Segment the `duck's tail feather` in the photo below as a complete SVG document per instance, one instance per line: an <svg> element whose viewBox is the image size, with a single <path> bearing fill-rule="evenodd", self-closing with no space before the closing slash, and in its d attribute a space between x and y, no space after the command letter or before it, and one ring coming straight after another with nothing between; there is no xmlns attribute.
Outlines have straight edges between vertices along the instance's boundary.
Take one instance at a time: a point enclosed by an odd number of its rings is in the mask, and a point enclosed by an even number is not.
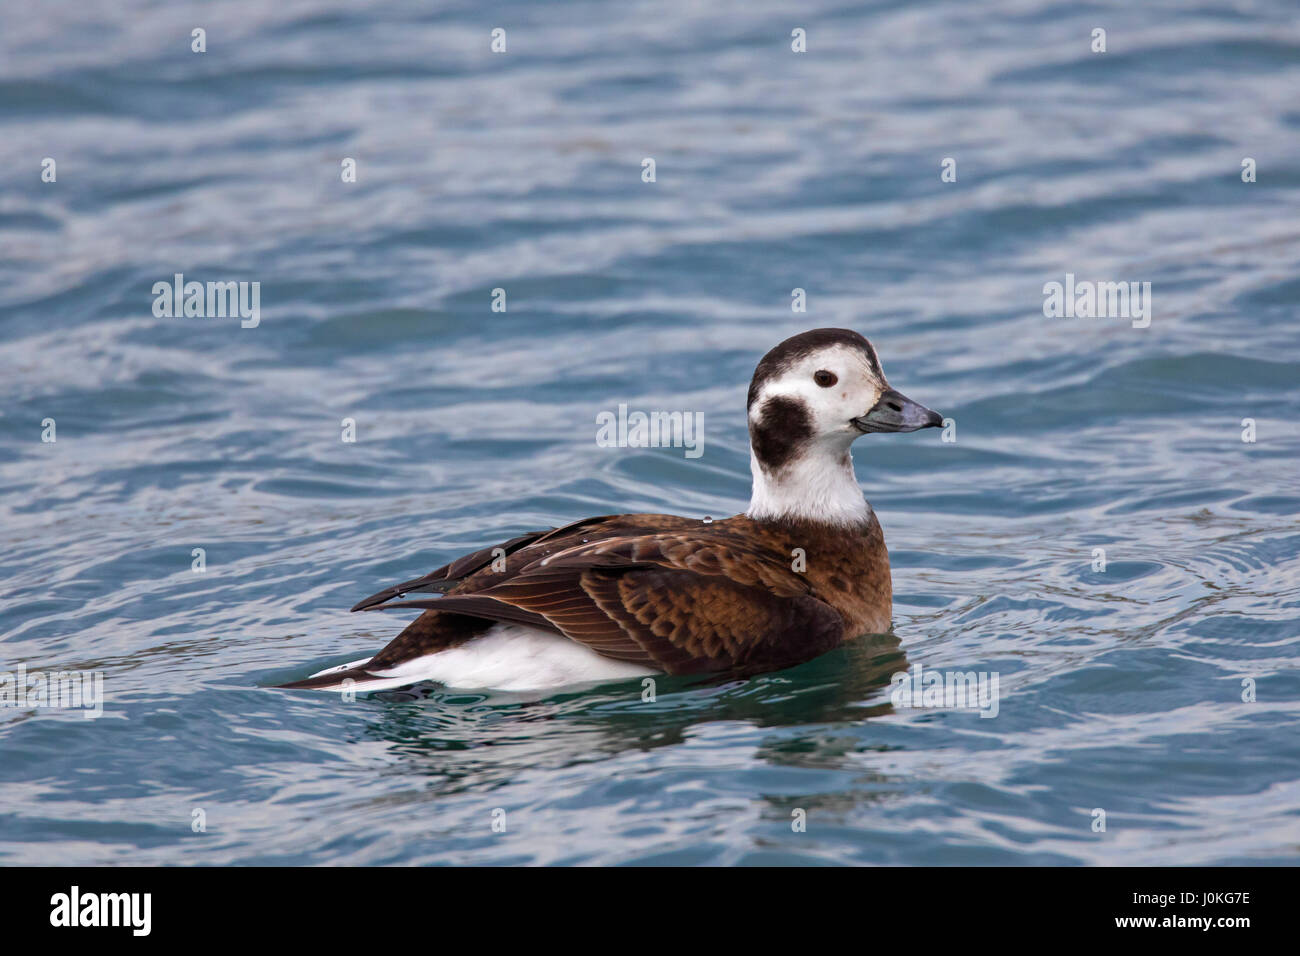
<svg viewBox="0 0 1300 956"><path fill-rule="evenodd" d="M323 670L301 680L274 686L279 689L307 689L327 691L340 691L351 690L361 692L387 690L405 686L417 682L419 678L408 675L395 676L391 673L372 673L365 670L372 657Z"/></svg>

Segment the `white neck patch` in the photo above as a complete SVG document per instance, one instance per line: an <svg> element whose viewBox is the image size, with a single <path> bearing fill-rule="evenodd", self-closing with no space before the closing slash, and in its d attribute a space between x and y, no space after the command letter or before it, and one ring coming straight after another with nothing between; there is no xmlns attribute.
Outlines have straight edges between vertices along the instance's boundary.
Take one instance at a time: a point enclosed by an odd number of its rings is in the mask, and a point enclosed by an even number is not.
<svg viewBox="0 0 1300 956"><path fill-rule="evenodd" d="M746 516L758 521L793 519L846 527L869 521L872 511L857 482L849 452L845 449L813 444L794 460L789 462L775 474L765 472L751 448L752 496Z"/></svg>

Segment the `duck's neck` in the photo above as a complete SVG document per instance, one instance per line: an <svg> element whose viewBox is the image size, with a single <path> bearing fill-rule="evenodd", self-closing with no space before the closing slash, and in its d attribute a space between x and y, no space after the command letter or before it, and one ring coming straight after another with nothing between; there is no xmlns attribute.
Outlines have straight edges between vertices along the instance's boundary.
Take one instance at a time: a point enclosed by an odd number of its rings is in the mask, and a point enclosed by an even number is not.
<svg viewBox="0 0 1300 956"><path fill-rule="evenodd" d="M872 512L858 485L849 451L809 450L777 468L770 468L762 464L751 448L752 496L746 515L757 521L807 522L842 527L860 526L871 520Z"/></svg>

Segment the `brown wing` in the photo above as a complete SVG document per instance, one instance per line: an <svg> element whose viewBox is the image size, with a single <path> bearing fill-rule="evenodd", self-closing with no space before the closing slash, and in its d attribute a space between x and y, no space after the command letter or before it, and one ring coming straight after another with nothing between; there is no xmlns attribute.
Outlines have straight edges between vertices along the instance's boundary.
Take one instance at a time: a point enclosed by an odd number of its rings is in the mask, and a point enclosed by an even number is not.
<svg viewBox="0 0 1300 956"><path fill-rule="evenodd" d="M845 626L841 616L827 604L810 596L808 583L759 543L727 532L724 521L705 531L698 522L687 522L691 532L609 536L545 554L534 553L528 563L510 575L483 580L475 589L459 588L439 599L392 603L386 606L427 608L434 613L527 624L560 633L608 657L647 665L674 674L713 672L755 673L788 666L817 656L841 642ZM373 660L370 666L391 666L409 657L414 649L400 636Z"/></svg>
<svg viewBox="0 0 1300 956"><path fill-rule="evenodd" d="M389 603L410 593L442 592L468 595L511 578L541 560L573 546L628 535L636 535L700 527L702 522L675 516L644 514L599 516L580 520L561 527L531 533L467 554L419 578L384 589L353 606L352 611L383 609L396 606L432 607L405 627L374 659L375 666L392 665L464 643L486 630L496 620L512 620L561 633L542 617L518 610L512 612L495 604L491 606L502 613L487 617L457 613L438 607L436 603Z"/></svg>
<svg viewBox="0 0 1300 956"><path fill-rule="evenodd" d="M490 573L497 582L502 576L490 568L497 557L507 558L505 574L510 575L532 563L539 556L543 557L576 543L629 534L644 534L690 526L698 526L699 522L673 516L646 514L630 515L609 515L583 519L561 527L524 534L497 545L486 547L459 558L419 578L386 588L362 600L352 607L352 611L370 610L409 593L435 593L453 591L476 576ZM523 560L509 560L514 555L521 552Z"/></svg>

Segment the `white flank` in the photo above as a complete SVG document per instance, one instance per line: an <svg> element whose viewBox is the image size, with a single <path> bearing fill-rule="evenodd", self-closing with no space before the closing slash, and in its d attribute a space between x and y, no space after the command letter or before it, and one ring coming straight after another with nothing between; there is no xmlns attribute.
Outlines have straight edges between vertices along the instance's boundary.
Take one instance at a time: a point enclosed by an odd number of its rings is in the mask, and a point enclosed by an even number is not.
<svg viewBox="0 0 1300 956"><path fill-rule="evenodd" d="M581 644L559 635L521 625L496 624L482 636L456 647L412 659L392 668L373 671L374 679L356 679L350 686L359 692L392 689L424 681L435 681L456 689L492 689L504 691L525 691L553 689L575 684L626 679L660 673L645 666L605 658ZM367 663L363 660L323 670L312 677L341 671ZM341 684L319 689L342 690Z"/></svg>

